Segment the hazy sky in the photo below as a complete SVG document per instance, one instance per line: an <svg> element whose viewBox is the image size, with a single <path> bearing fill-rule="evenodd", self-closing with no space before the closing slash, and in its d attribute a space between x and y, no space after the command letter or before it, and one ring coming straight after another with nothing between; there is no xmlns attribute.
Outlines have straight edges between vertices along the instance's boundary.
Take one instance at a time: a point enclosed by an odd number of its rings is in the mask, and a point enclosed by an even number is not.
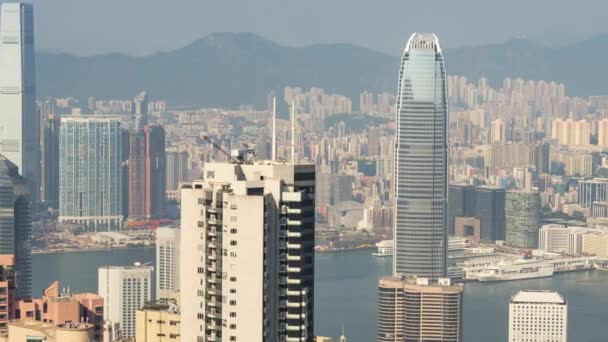
<svg viewBox="0 0 608 342"><path fill-rule="evenodd" d="M551 44L560 44L582 39L594 34L608 31L605 24L608 2L603 0L329 0L109 0L26 0L35 4L37 49L69 52L84 55L106 52L121 52L140 55L160 50L170 50L187 44L212 32L253 32L285 45L304 45L316 43L351 43L398 55L412 31L432 31L438 34L443 46L452 47L475 44L501 42L509 38L525 36L537 40L545 40Z"/></svg>

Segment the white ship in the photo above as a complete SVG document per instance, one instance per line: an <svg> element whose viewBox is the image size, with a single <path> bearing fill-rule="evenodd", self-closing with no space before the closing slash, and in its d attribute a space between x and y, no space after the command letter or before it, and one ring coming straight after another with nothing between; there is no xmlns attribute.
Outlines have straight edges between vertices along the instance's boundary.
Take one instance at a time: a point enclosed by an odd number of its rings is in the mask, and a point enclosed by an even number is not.
<svg viewBox="0 0 608 342"><path fill-rule="evenodd" d="M552 276L554 272L554 266L543 261L533 260L518 260L513 263L488 266L483 270L477 274L477 279L481 282L504 281L518 280L535 278L548 277Z"/></svg>
<svg viewBox="0 0 608 342"><path fill-rule="evenodd" d="M378 257L388 257L393 255L393 240L384 240L377 243L376 242L377 252L372 254L375 256Z"/></svg>

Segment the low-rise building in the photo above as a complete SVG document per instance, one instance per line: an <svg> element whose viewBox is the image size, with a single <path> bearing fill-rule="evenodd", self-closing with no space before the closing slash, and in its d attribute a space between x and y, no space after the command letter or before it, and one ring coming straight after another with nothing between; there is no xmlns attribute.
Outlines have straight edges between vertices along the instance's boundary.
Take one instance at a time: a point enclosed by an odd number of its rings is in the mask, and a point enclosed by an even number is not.
<svg viewBox="0 0 608 342"><path fill-rule="evenodd" d="M60 325L32 320L17 320L8 323L8 335L0 337L0 342L15 342L34 341L57 342L88 342L92 341L94 328L93 324L81 323L58 324Z"/></svg>
<svg viewBox="0 0 608 342"><path fill-rule="evenodd" d="M14 306L14 313L13 317L16 319L31 319L45 323L62 324L72 324L80 322L90 323L93 327L93 338L97 341L102 341L103 311L104 299L96 294L91 293L71 294L68 289L60 291L59 284L56 280L45 290L42 297L17 301Z"/></svg>
<svg viewBox="0 0 608 342"><path fill-rule="evenodd" d="M162 303L154 303L145 306L136 312L136 337L135 342L180 342L180 316L179 311L175 305Z"/></svg>
<svg viewBox="0 0 608 342"><path fill-rule="evenodd" d="M583 235L591 231L590 229L583 227L568 227L563 225L553 224L546 225L543 225L539 231L539 249L549 252L558 253L563 253L571 255L577 255L582 253L582 247Z"/></svg>
<svg viewBox="0 0 608 342"><path fill-rule="evenodd" d="M608 232L589 232L591 233L584 234L582 238L582 251L583 253L595 255L601 258L608 258Z"/></svg>

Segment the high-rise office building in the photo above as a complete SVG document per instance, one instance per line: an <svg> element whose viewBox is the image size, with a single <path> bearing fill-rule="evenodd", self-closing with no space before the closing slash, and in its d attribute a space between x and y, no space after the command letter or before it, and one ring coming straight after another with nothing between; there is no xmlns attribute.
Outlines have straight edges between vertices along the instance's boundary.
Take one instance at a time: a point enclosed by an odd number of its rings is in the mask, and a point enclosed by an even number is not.
<svg viewBox="0 0 608 342"><path fill-rule="evenodd" d="M490 186L481 186L475 188L475 214L474 216L480 220L480 240L486 242L492 242L498 240L504 240L505 236L505 189L503 188Z"/></svg>
<svg viewBox="0 0 608 342"><path fill-rule="evenodd" d="M410 341L421 342L425 341L450 342L462 342L462 286L451 284L448 279L441 279L437 285L429 285L426 279L422 278L406 281L398 277L385 277L380 280L379 285L378 312L378 342L397 342Z"/></svg>
<svg viewBox="0 0 608 342"><path fill-rule="evenodd" d="M145 164L145 211L146 219L163 217L165 209L166 187L166 166L165 143L165 132L162 126L154 125L149 125L144 128L146 141Z"/></svg>
<svg viewBox="0 0 608 342"><path fill-rule="evenodd" d="M164 129L160 126L147 126L147 95L145 91L135 97L133 101L135 120L135 126L129 133L128 191L128 213L130 219L140 220L163 216L164 211L166 176L165 139Z"/></svg>
<svg viewBox="0 0 608 342"><path fill-rule="evenodd" d="M604 118L604 119L598 121L598 137L597 142L598 146L608 146L608 118Z"/></svg>
<svg viewBox="0 0 608 342"><path fill-rule="evenodd" d="M322 171L317 173L316 178L316 195L315 199L317 208L326 211L326 207L332 205L332 174L326 171Z"/></svg>
<svg viewBox="0 0 608 342"><path fill-rule="evenodd" d="M415 34L410 37L405 49L401 66L397 102L395 166L395 206L393 276L380 279L378 301L378 341L386 342L417 341L458 342L462 340L462 286L451 284L450 280L445 278L447 273L447 229L448 211L455 208L448 208L447 160L447 109L446 76L442 54L437 37L433 34Z"/></svg>
<svg viewBox="0 0 608 342"><path fill-rule="evenodd" d="M332 203L334 205L340 204L340 203L352 200L353 196L353 187L354 177L351 175L332 175L331 189Z"/></svg>
<svg viewBox="0 0 608 342"><path fill-rule="evenodd" d="M22 299L28 299L31 295L31 235L30 201L28 197L26 182L19 173L17 166L0 154L0 255L11 255L13 256L16 285L16 297Z"/></svg>
<svg viewBox="0 0 608 342"><path fill-rule="evenodd" d="M581 206L585 208L591 208L595 202L602 202L608 200L608 178L598 177L592 177L594 178L582 179L578 181L578 187L577 191L578 203Z"/></svg>
<svg viewBox="0 0 608 342"><path fill-rule="evenodd" d="M557 291L521 290L511 298L509 306L509 342L567 342L567 323L568 317L567 313L568 309L566 300Z"/></svg>
<svg viewBox="0 0 608 342"><path fill-rule="evenodd" d="M189 153L176 147L170 147L166 149L166 188L167 198L176 199L180 183L188 181L189 165Z"/></svg>
<svg viewBox="0 0 608 342"><path fill-rule="evenodd" d="M396 206L394 234L394 260L393 275L411 275L436 279L446 276L447 232L447 143L447 116L446 73L441 49L437 37L433 34L421 34L417 33L412 35L406 45L401 64L397 102L395 168L395 200Z"/></svg>
<svg viewBox="0 0 608 342"><path fill-rule="evenodd" d="M60 117L54 114L48 114L43 121L41 147L42 156L41 187L41 194L40 198L53 208L58 208L59 204L59 146L60 124Z"/></svg>
<svg viewBox="0 0 608 342"><path fill-rule="evenodd" d="M504 240L505 228L505 188L486 186L476 186L465 184L450 184L449 189L449 205L448 230L450 235L455 235L455 224L456 218L474 218L479 220L479 238L481 241L492 242L498 240Z"/></svg>
<svg viewBox="0 0 608 342"><path fill-rule="evenodd" d="M156 231L156 293L157 299L164 299L177 298L177 293L179 290L179 261L180 239L180 230L176 227L159 227Z"/></svg>
<svg viewBox="0 0 608 342"><path fill-rule="evenodd" d="M508 244L515 247L524 248L538 248L538 241L540 225L540 220L541 200L538 191L511 190L506 192L505 203L506 232L505 239Z"/></svg>
<svg viewBox="0 0 608 342"><path fill-rule="evenodd" d="M501 119L497 119L493 121L492 121L490 126L491 130L491 143L499 143L506 142L506 127L505 122Z"/></svg>
<svg viewBox="0 0 608 342"><path fill-rule="evenodd" d="M142 307L151 300L152 282L152 267L148 266L142 266L137 264L133 266L108 266L100 267L98 271L98 293L104 300L104 320L109 322L117 328L114 329L115 337L122 338L126 338L135 336L136 328L136 311Z"/></svg>
<svg viewBox="0 0 608 342"><path fill-rule="evenodd" d="M123 220L122 209L123 194L122 189L122 149L121 126L120 120L114 117L92 116L61 117L60 138L60 177L59 181L60 191L60 212L59 221L81 224L89 230L101 230L120 229Z"/></svg>
<svg viewBox="0 0 608 342"><path fill-rule="evenodd" d="M129 132L129 148L128 171L128 211L129 219L141 220L146 218L145 210L146 170L145 171L146 163L146 143L145 134L142 127L139 129L135 128Z"/></svg>
<svg viewBox="0 0 608 342"><path fill-rule="evenodd" d="M314 212L315 164L293 164L282 162L262 161L249 163L206 163L204 169L204 180L181 186L181 232L180 265L181 337L182 341L312 341L314 316Z"/></svg>
<svg viewBox="0 0 608 342"><path fill-rule="evenodd" d="M0 118L0 151L3 155L17 166L27 183L30 200L39 200L40 174L40 119L37 112L35 74L34 21L32 4L19 3L2 3L0 11L0 75L0 110L2 114Z"/></svg>

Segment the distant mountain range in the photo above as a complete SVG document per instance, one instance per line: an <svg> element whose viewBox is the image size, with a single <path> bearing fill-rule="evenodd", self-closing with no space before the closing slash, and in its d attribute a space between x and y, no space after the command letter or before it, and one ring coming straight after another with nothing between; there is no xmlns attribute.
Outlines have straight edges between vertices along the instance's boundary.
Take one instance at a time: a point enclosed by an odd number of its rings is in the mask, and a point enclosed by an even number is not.
<svg viewBox="0 0 608 342"><path fill-rule="evenodd" d="M142 89L147 89L151 96L166 99L170 105L221 106L233 107L243 104L252 104L262 108L266 105L266 94L271 90L281 91L284 86L320 87L329 92L347 95L353 99L354 105L358 106L359 93L364 90L375 92L389 91L394 92L396 88L400 58L353 45L343 44L327 44L298 47L282 46L251 33L214 33L174 51L158 53L142 57L135 57L119 54L110 54L82 57L59 53L37 52L38 96L73 97L84 99L91 95L101 98L129 98ZM474 81L483 76L488 78L492 84L499 85L504 78L509 76L565 82L568 95L586 95L608 94L606 83L608 79L608 35L602 35L579 43L552 49L524 39L512 40L499 44L449 49L444 50L448 74L463 75Z"/></svg>

